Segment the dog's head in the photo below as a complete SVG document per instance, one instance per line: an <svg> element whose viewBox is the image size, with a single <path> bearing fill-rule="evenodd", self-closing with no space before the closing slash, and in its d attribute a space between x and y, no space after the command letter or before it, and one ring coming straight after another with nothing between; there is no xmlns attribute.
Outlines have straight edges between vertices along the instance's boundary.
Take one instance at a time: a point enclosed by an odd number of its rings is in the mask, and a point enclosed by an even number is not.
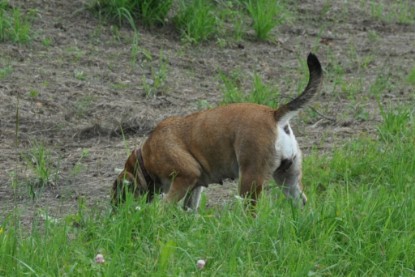
<svg viewBox="0 0 415 277"><path fill-rule="evenodd" d="M296 200L302 201L301 202L304 206L307 201L307 197L303 191L302 178L302 171L301 167L302 163L301 158L301 152L299 151L296 155L289 159L282 159L279 166L274 174L274 178L278 184L283 188L285 195L286 195Z"/></svg>
<svg viewBox="0 0 415 277"><path fill-rule="evenodd" d="M124 169L117 177L113 184L111 200L114 205L117 205L121 202L125 201L127 192L131 193L135 196L142 195L148 192L148 184L145 176L142 159L141 153L140 149L132 151L125 164Z"/></svg>

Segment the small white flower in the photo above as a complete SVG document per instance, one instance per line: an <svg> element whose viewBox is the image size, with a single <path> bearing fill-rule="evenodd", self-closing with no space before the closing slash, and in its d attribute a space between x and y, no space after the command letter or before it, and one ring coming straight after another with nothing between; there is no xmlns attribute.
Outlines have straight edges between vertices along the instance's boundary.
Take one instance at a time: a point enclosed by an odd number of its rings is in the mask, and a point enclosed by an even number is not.
<svg viewBox="0 0 415 277"><path fill-rule="evenodd" d="M101 254L97 254L95 258L95 262L99 264L103 264L105 261L104 256Z"/></svg>
<svg viewBox="0 0 415 277"><path fill-rule="evenodd" d="M206 263L206 261L202 259L200 259L199 261L198 259L196 266L197 264L197 268L202 269L203 269Z"/></svg>
<svg viewBox="0 0 415 277"><path fill-rule="evenodd" d="M245 199L239 195L234 195L235 199L237 199L238 201L242 201Z"/></svg>

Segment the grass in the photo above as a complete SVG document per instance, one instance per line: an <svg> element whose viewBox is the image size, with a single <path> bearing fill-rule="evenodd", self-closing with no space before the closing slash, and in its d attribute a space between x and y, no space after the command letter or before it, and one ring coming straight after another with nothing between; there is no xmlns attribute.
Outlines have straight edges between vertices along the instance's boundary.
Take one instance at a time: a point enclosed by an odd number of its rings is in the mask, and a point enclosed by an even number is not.
<svg viewBox="0 0 415 277"><path fill-rule="evenodd" d="M79 69L75 69L73 73L75 78L76 79L82 81L86 80L86 76L85 72Z"/></svg>
<svg viewBox="0 0 415 277"><path fill-rule="evenodd" d="M415 221L415 206L412 201L415 164L415 134L413 109L381 109L382 120L376 137L362 137L336 150L329 156L316 152L306 156L304 164L304 181L309 200L308 205L302 210L295 208L283 197L278 189L271 187L259 202L256 219L246 214L242 204L236 199L222 207L216 208L207 207L205 196L198 214L185 212L178 206L166 206L158 200L151 204L145 204L143 198L136 201L129 200L117 213L112 214L108 205L90 209L85 206L85 202L80 198L77 211L55 218L46 211L39 212L30 223L31 229L21 224L18 209L0 219L0 276L20 275L47 276L51 275L104 276L122 275L177 276L197 275L216 276L287 276L358 275L385 276L412 275L415 238L412 231ZM51 174L50 156L44 147L38 146L31 153L31 161L35 174L47 184ZM241 96L243 100L260 102L267 98L257 93L267 91L274 98L279 95L263 83L259 75L254 75L252 90L258 97L247 95ZM232 77L223 77L226 89L239 95L241 76L234 73ZM81 169L80 161L90 153L85 150L74 168L74 174ZM102 264L95 263L94 258L99 252L104 255L106 261ZM200 270L195 266L198 259L207 260L206 268ZM13 178L12 186L18 186L19 179Z"/></svg>
<svg viewBox="0 0 415 277"><path fill-rule="evenodd" d="M148 78L144 75L143 74L142 83L143 87L146 95L146 97L152 97L157 95L164 88L167 77L168 71L168 62L164 56L163 52L160 52L160 54L159 63L157 67L151 67L150 74L149 78ZM151 59L150 55L148 60L152 60Z"/></svg>
<svg viewBox="0 0 415 277"><path fill-rule="evenodd" d="M0 67L0 80L4 79L11 75L13 71L13 69L11 65L8 65L4 67Z"/></svg>
<svg viewBox="0 0 415 277"><path fill-rule="evenodd" d="M412 85L415 86L415 65L411 70L407 77L407 82Z"/></svg>
<svg viewBox="0 0 415 277"><path fill-rule="evenodd" d="M247 102L270 106L270 107L275 108L277 107L279 102L278 99L280 94L277 88L272 87L269 85L265 84L261 78L258 74L254 74L251 87L251 91L248 93L243 92L240 86L240 77L236 74L228 76L222 73L220 77L223 84L223 95L222 104L238 103Z"/></svg>
<svg viewBox="0 0 415 277"><path fill-rule="evenodd" d="M246 16L244 12L244 5L239 1L219 1L217 7L216 7L218 15L218 24L219 28L218 32L220 37L219 41L223 40L223 44L229 43L229 37L231 37L237 42L241 42L245 36L246 28L246 24L243 22L246 21ZM231 26L231 28L227 28L227 24Z"/></svg>
<svg viewBox="0 0 415 277"><path fill-rule="evenodd" d="M253 21L253 28L255 31L256 35L259 40L265 40L269 38L270 32L271 30L284 21L284 16L286 12L283 6L280 1L270 0L247 0L247 10L250 16Z"/></svg>
<svg viewBox="0 0 415 277"><path fill-rule="evenodd" d="M381 107L381 115L383 119L383 124L378 127L378 131L380 138L386 141L392 141L402 139L402 142L404 142L406 137L407 129L413 128L413 124L411 124L411 117L413 116L410 109L398 109L391 111L386 111Z"/></svg>
<svg viewBox="0 0 415 277"><path fill-rule="evenodd" d="M183 41L196 44L216 38L219 44L226 44L225 38L232 36L237 41L241 41L245 34L247 27L248 15L252 21L252 26L255 31L257 38L261 40L266 40L270 37L270 32L278 25L285 21L287 15L287 11L283 6L281 1L265 0L239 0L223 1L201 0L180 0L176 2L175 8L172 8L173 4L173 0L145 0L141 1L125 0L93 0L90 6L94 12L110 21L116 21L120 25L127 22L135 31L136 25L153 26L164 25L172 21L176 31L180 34Z"/></svg>
<svg viewBox="0 0 415 277"><path fill-rule="evenodd" d="M12 8L7 1L2 0L0 3L0 42L9 41L20 43L26 43L30 41L31 37L31 29L29 21L27 16L22 15L20 9L16 8Z"/></svg>
<svg viewBox="0 0 415 277"><path fill-rule="evenodd" d="M217 276L355 276L359 275L384 276L406 276L414 274L413 260L415 239L412 228L415 223L415 206L412 200L415 165L415 127L412 113L403 120L388 120L389 115L394 117L395 111L384 111L384 122L378 127L383 133L387 132L392 136L387 140L362 137L333 152L331 156L322 155L316 152L306 157L304 165L306 188L310 203L303 209L295 208L283 197L278 189L271 187L258 203L256 219L246 214L241 201L235 199L219 209L208 208L204 196L198 214L183 211L178 205L168 206L157 199L153 204L146 204L142 198L135 202L130 198L115 214L111 214L109 208L87 208L81 198L77 211L62 218L55 218L44 211L31 222L32 227L30 231L19 225L18 212L12 213L0 222L0 276L23 275L43 276L47 275L108 276L118 275L141 276L183 276L194 275ZM106 262L100 265L93 259L99 252L104 256ZM199 258L207 261L205 269L197 269L196 262Z"/></svg>
<svg viewBox="0 0 415 277"><path fill-rule="evenodd" d="M213 7L208 0L196 0L192 1L184 0L180 0L180 8L174 20L176 26L183 38L183 39L192 43L197 43L208 40L210 38L217 32L217 18L214 12Z"/></svg>
<svg viewBox="0 0 415 277"><path fill-rule="evenodd" d="M391 83L391 77L387 74L379 74L376 78L374 82L370 87L369 90L370 93L375 96L378 97L382 95L389 90L391 90L393 86Z"/></svg>
<svg viewBox="0 0 415 277"><path fill-rule="evenodd" d="M369 13L371 17L377 20L388 22L394 22L402 24L413 24L415 21L415 6L411 2L413 1L405 0L395 1L391 2L387 1L375 1L361 1L361 5L368 9Z"/></svg>
<svg viewBox="0 0 415 277"><path fill-rule="evenodd" d="M80 156L73 166L73 167L70 172L70 175L74 176L78 175L85 170L85 166L83 163L83 162L89 155L90 154L88 149L82 149L81 155Z"/></svg>
<svg viewBox="0 0 415 277"><path fill-rule="evenodd" d="M130 23L128 17L132 18L146 26L164 25L166 19L172 5L172 0L144 0L140 1L130 0L94 0L90 5L92 9L110 20L116 20L120 25L124 22Z"/></svg>
<svg viewBox="0 0 415 277"><path fill-rule="evenodd" d="M32 175L24 181L18 184L15 179L13 186L14 191L20 184L20 187L24 188L23 190L27 189L28 195L33 201L41 191L45 188L49 186L53 186L57 179L58 171L56 165L54 165L52 160L50 151L41 143L34 143L30 150L26 153L22 153L22 158L25 162L27 166L31 169ZM16 126L16 138L17 134L18 126Z"/></svg>
<svg viewBox="0 0 415 277"><path fill-rule="evenodd" d="M88 116L92 109L94 103L95 97L91 95L83 95L75 102L74 106L74 110L75 114L78 118L82 118ZM84 76L83 73L82 71L82 76ZM77 79L82 80L82 79L77 78Z"/></svg>

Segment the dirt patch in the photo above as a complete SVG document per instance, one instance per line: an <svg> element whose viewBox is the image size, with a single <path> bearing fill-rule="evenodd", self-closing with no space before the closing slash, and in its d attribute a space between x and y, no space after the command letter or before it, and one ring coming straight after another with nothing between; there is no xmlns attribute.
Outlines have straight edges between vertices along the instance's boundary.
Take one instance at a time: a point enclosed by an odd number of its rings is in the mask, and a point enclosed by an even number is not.
<svg viewBox="0 0 415 277"><path fill-rule="evenodd" d="M131 52L131 30L124 28L119 29L99 21L85 9L83 1L13 1L12 5L19 7L24 11L37 10L32 25L35 35L29 45L1 44L0 68L11 67L11 72L0 81L0 209L2 217L16 206L20 207L24 218L29 219L40 209L48 210L52 214L66 214L76 210L78 199L83 198L90 204L106 205L116 168L121 168L130 150L140 144L145 136L159 121L168 116L188 113L220 103L222 96L219 72L236 72L241 76L243 88L248 91L254 72L259 73L265 82L276 85L281 93L280 101L285 102L299 92L306 79L303 63L310 49L317 53L326 71L326 77L323 92L313 100L312 109L306 109L293 123L300 144L306 153L312 148L325 153L362 133L373 133L380 119L377 98L385 105L414 105L413 87L404 83L405 77L414 65L415 55L415 24L386 23L373 19L365 8L351 2L345 10L343 1L333 1L328 7L325 1L305 1L292 8L295 19L273 31L273 42L258 42L251 39L221 47L214 41L198 46L184 45L168 27L154 30L140 29L139 52L133 59ZM54 178L53 185L37 190L33 201L29 185L35 177L27 159L34 146L40 143L47 149ZM210 204L231 199L237 186L233 183L222 187L216 185L206 191ZM154 73L164 68L163 85L152 89L150 97L147 90L156 82ZM373 85L383 76L385 84L378 89Z"/></svg>

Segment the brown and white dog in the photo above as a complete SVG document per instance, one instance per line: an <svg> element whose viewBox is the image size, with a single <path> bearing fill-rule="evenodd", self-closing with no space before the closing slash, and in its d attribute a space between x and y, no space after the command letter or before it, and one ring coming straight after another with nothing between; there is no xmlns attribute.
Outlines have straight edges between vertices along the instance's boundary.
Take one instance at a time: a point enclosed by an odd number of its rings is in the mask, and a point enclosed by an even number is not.
<svg viewBox="0 0 415 277"><path fill-rule="evenodd" d="M239 192L242 197L247 197L254 205L262 189L264 183L272 178L283 188L284 194L305 204L307 199L302 186L302 155L290 125L289 121L310 99L320 88L323 74L319 60L314 54L310 53L307 60L310 75L307 87L297 98L275 110L266 106L247 103L227 105L185 116L172 116L160 122L151 133L140 149L134 150L127 160L125 167L113 184L112 199L114 205L125 199L125 190L133 192L135 196L147 193L148 201L152 199L155 193L165 193L166 202L176 202L184 198L184 208L197 209L203 187L213 183L222 183L222 179L239 177Z"/></svg>

